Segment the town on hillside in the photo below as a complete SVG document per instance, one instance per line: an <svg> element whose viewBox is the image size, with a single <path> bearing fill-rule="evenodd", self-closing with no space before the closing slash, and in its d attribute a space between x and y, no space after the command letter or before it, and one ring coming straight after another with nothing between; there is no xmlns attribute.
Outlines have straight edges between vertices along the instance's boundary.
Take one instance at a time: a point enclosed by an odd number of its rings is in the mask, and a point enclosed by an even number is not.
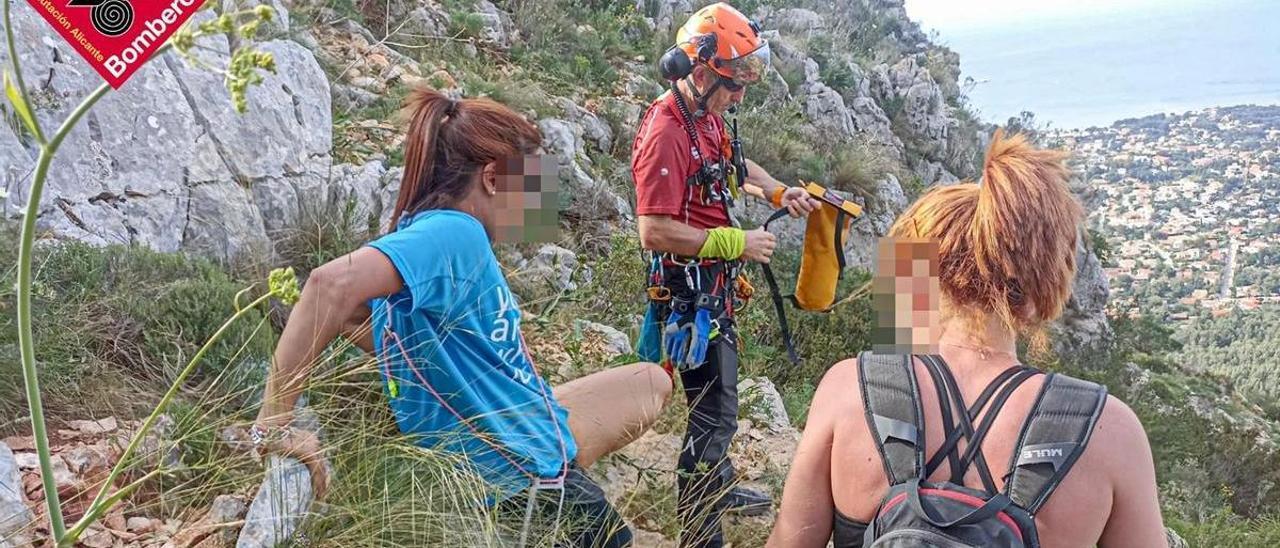
<svg viewBox="0 0 1280 548"><path fill-rule="evenodd" d="M1073 161L1091 194L1088 227L1105 241L1102 257L1110 282L1112 312L1134 315L1144 313L1175 322L1280 304L1280 107L1241 106L1214 108L1178 115L1164 114L1118 121L1109 127L1056 131L1050 139L1073 153Z"/></svg>

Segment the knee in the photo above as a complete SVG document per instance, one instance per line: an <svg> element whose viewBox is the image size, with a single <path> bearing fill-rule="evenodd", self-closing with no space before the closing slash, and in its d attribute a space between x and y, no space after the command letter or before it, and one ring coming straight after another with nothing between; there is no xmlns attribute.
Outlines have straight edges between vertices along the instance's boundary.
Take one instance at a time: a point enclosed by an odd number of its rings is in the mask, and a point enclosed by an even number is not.
<svg viewBox="0 0 1280 548"><path fill-rule="evenodd" d="M674 372L656 363L644 362L643 367L644 374L646 378L644 384L651 387L651 394L655 403L659 408L664 407L671 397L674 387Z"/></svg>

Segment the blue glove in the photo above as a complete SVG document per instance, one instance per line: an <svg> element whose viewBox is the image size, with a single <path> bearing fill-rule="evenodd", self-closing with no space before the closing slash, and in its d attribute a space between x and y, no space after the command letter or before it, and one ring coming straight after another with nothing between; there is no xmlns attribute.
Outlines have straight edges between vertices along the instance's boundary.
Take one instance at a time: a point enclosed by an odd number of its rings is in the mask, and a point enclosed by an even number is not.
<svg viewBox="0 0 1280 548"><path fill-rule="evenodd" d="M699 308L692 323L693 328L692 339L685 365L686 369L694 369L705 361L712 328L712 323L709 310L705 308Z"/></svg>
<svg viewBox="0 0 1280 548"><path fill-rule="evenodd" d="M691 331L691 324L678 312L672 309L662 333L662 341L664 356L679 368L683 368L683 362L688 353Z"/></svg>

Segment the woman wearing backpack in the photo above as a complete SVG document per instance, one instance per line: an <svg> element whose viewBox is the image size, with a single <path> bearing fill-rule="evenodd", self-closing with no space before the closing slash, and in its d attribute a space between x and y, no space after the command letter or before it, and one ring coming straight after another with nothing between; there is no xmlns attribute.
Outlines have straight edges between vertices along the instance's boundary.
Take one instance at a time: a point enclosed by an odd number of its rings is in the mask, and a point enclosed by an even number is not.
<svg viewBox="0 0 1280 548"><path fill-rule="evenodd" d="M251 431L257 450L297 457L308 465L319 497L328 479L317 457L321 447L312 433L288 428L294 406L321 351L340 334L378 357L385 393L401 431L416 438L419 445L461 453L493 488L489 499L527 533L533 509L583 526L568 533L572 546L625 546L632 538L629 530L596 484L580 471L597 458L628 443L649 428L671 392L672 379L656 364L640 363L603 371L552 389L536 371L521 337L519 310L490 245L514 232L527 204L526 166L542 140L537 128L506 107L487 99L454 100L432 89L415 89L409 94L404 112L408 119L404 172L389 232L357 250L312 271L282 335L273 360L260 414Z"/></svg>
<svg viewBox="0 0 1280 548"><path fill-rule="evenodd" d="M998 130L987 151L981 182L933 188L903 213L890 230L890 244L881 246L881 268L878 292L899 303L897 333L909 323L914 345L928 344L932 355L871 354L840 362L828 371L814 395L803 436L786 482L781 507L769 544L776 547L864 546L938 546L1151 547L1167 545L1158 503L1152 455L1142 426L1132 410L1097 385L1024 367L1017 356L1017 340L1025 335L1042 346L1044 326L1060 315L1072 289L1082 209L1068 191L1065 153L1034 148L1021 136L1006 137Z"/></svg>

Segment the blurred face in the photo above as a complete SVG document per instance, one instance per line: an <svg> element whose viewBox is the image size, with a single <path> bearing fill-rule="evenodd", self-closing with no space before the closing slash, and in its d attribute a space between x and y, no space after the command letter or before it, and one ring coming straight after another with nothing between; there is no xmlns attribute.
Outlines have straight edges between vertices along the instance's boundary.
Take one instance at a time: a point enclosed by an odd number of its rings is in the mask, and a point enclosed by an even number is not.
<svg viewBox="0 0 1280 548"><path fill-rule="evenodd" d="M879 240L876 256L876 273L872 283L872 301L876 321L872 336L873 349L878 352L895 353L937 353L937 342L941 333L940 282L938 271L938 245L936 241L886 237Z"/></svg>
<svg viewBox="0 0 1280 548"><path fill-rule="evenodd" d="M558 217L559 199L559 168L555 157L543 155L522 155L504 159L485 167L485 185L491 192L487 218L483 222L494 241L507 243L530 242L553 242L557 240L559 221Z"/></svg>

